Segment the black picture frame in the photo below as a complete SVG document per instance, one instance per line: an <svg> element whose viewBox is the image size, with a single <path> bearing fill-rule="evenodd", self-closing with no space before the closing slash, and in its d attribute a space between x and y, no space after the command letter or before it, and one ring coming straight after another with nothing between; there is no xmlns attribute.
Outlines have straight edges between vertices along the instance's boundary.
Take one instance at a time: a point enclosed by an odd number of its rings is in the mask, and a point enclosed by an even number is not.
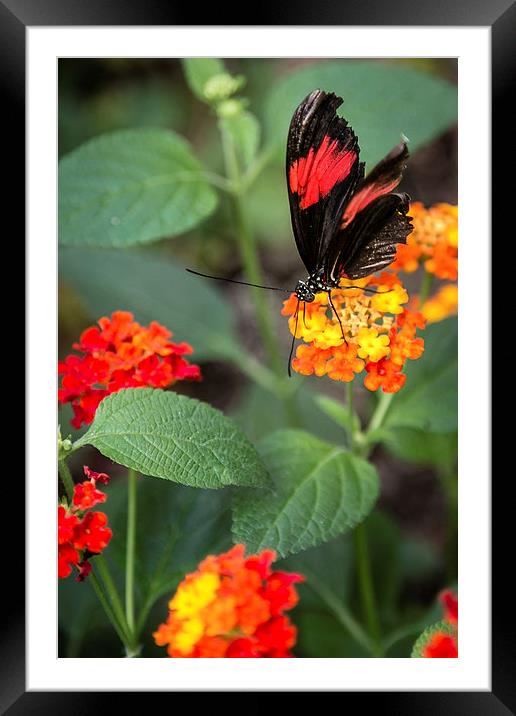
<svg viewBox="0 0 516 716"><path fill-rule="evenodd" d="M477 0L448 0L446 4L407 0L335 3L331 0L286 0L282 3L263 3L253 9L253 25L299 25L490 26L492 39L493 159L493 177L501 176L503 163L509 165L513 120L509 111L516 59L514 48L516 5L509 0L491 0L490 4ZM12 216L17 216L16 230L19 235L23 230L24 204L25 44L26 28L35 26L126 25L197 25L189 20L200 13L198 8L172 5L171 1L137 0L0 0L0 79L4 101L3 120L8 122L4 135L15 152L15 158L9 165L6 203ZM349 708L349 699L361 698L360 704L381 709L381 713L416 716L445 713L472 716L516 714L514 599L507 570L510 551L507 525L511 524L513 502L507 499L506 486L499 486L493 492L493 548L492 692L346 692L342 707ZM25 636L23 542L21 526L8 527L3 541L2 560L6 604L2 610L2 646L0 652L0 711L11 715L50 713L55 715L72 713L89 714L120 708L120 693L25 692ZM236 7L228 11L214 3L211 8L203 6L203 25L228 25L249 24L248 7L245 15ZM501 181L492 195L493 235L502 236L501 223L511 205L508 193L512 190L510 181ZM16 504L22 505L20 474L16 490ZM148 697L132 693L132 708ZM481 287L483 300L490 300L489 287Z"/></svg>

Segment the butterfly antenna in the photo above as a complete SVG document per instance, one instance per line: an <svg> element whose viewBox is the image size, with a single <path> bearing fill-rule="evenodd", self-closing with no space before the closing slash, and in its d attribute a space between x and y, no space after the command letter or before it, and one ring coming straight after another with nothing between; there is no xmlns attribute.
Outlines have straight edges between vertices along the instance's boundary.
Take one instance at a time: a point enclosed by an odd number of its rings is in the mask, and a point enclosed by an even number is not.
<svg viewBox="0 0 516 716"><path fill-rule="evenodd" d="M263 289L279 291L289 293L293 292L289 289L282 288L260 285L256 284L232 279L224 277L209 275L196 271L186 268L185 270L190 273L203 277L211 279L234 283Z"/></svg>
<svg viewBox="0 0 516 716"><path fill-rule="evenodd" d="M299 307L300 299L298 298L296 310L295 316L296 315L295 327L292 340L291 347L288 360L288 375L291 379L291 364L294 348L295 340L297 332L298 321L299 313Z"/></svg>
<svg viewBox="0 0 516 716"><path fill-rule="evenodd" d="M380 294L391 292L394 290L390 289L386 291L381 291L377 290L367 287L348 285L349 286L345 286L339 287L339 290L352 289L358 289L363 291L367 293Z"/></svg>

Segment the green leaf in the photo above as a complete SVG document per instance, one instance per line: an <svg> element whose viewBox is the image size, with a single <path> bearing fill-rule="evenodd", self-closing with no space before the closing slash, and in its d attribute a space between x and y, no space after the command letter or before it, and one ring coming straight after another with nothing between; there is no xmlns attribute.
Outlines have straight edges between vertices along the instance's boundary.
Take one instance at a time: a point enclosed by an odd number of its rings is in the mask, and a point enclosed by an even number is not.
<svg viewBox="0 0 516 716"><path fill-rule="evenodd" d="M147 388L122 389L104 399L97 409L94 420L87 433L75 445L76 449L87 444L94 445L102 454L118 463L142 473L195 487L218 488L230 485L262 486L267 483L267 473L255 449L236 425L219 411L204 403L175 393Z"/></svg>
<svg viewBox="0 0 516 716"><path fill-rule="evenodd" d="M112 247L127 247L181 234L196 226L213 212L217 204L217 195L204 177L203 168L192 152L188 143L172 131L156 129L133 129L104 135L89 141L63 158L59 165L59 242L64 245Z"/></svg>
<svg viewBox="0 0 516 716"><path fill-rule="evenodd" d="M401 426L414 427L437 433L457 431L458 394L457 389L458 366L457 361L457 318L451 318L431 325L425 330L425 352L419 360L407 361L406 367L407 379L405 386L394 398L383 425L390 428Z"/></svg>
<svg viewBox="0 0 516 716"><path fill-rule="evenodd" d="M133 313L136 320L147 326L154 319L174 332L173 341L187 341L194 349L193 361L217 357L230 345L237 347L238 343L235 330L236 320L230 305L208 280L193 276L164 256L149 251L133 250L125 251L98 249L61 248L59 252L59 275L78 293L93 321L116 310L127 310ZM209 321L206 315L209 306Z"/></svg>
<svg viewBox="0 0 516 716"><path fill-rule="evenodd" d="M285 146L290 120L295 109L308 93L317 88L343 96L344 102L339 111L348 121L359 138L362 160L366 161L369 170L399 141L402 132L410 139L409 149L413 152L440 134L457 120L457 88L448 82L428 73L397 65L371 61L338 60L340 61L314 63L281 78L271 91L266 103L266 124L268 140L281 147Z"/></svg>
<svg viewBox="0 0 516 716"><path fill-rule="evenodd" d="M255 158L259 146L260 136L260 126L258 121L254 115L247 111L243 111L231 117L224 117L219 120L222 127L231 137L237 152L238 159L240 164L244 169L249 167Z"/></svg>
<svg viewBox="0 0 516 716"><path fill-rule="evenodd" d="M413 658L424 658L423 651L433 637L437 633L442 633L456 638L457 634L455 629L449 622L441 621L427 627L417 640L414 645L411 656Z"/></svg>
<svg viewBox="0 0 516 716"><path fill-rule="evenodd" d="M233 511L233 534L236 541L246 543L250 551L258 551L266 547L275 549L281 557L325 542L351 529L364 519L374 506L378 493L378 475L372 465L340 448L317 439L308 433L298 430L286 430L274 433L259 444L260 454L271 475L275 490L256 493L241 491L235 495Z"/></svg>
<svg viewBox="0 0 516 716"><path fill-rule="evenodd" d="M204 90L206 84L211 77L225 73L225 68L222 60L215 58L185 58L181 60L186 80L190 89L195 96L202 101L206 101Z"/></svg>

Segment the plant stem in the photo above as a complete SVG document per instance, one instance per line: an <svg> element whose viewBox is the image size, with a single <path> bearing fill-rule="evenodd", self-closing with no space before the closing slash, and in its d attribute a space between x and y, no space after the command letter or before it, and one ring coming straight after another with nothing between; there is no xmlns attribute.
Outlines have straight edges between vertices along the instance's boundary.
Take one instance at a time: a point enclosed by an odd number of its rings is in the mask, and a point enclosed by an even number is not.
<svg viewBox="0 0 516 716"><path fill-rule="evenodd" d="M263 285L263 278L255 243L247 220L243 198L248 183L243 180L238 161L233 140L221 122L219 123L226 173L231 185L230 195L232 201L237 241L247 277L250 282ZM280 381L286 381L285 368L270 319L267 303L262 289L250 287L257 321L263 344L265 348L269 365ZM294 426L300 425L295 398L290 391L280 391L288 421ZM262 169L258 168L257 173Z"/></svg>
<svg viewBox="0 0 516 716"><path fill-rule="evenodd" d="M366 524L362 523L355 528L354 535L359 587L366 621L369 633L374 644L373 656L382 657L384 652L381 636L381 632L376 603L367 538ZM365 436L381 427L391 403L394 394L382 393L378 401L365 432ZM367 459L372 449L371 445L361 450L357 446L356 453ZM361 445L364 440L360 440Z"/></svg>
<svg viewBox="0 0 516 716"><path fill-rule="evenodd" d="M369 634L368 643L368 649L374 657L383 656L383 651L380 634L380 625L376 607L376 603L371 572L371 565L367 543L366 526L361 522L354 531L355 548L359 587L363 611ZM353 405L353 381L346 385L346 395L349 414L349 450L357 456L364 456L365 435L359 426L355 431ZM388 405L378 410L373 414L368 431L374 426L379 427L387 409Z"/></svg>
<svg viewBox="0 0 516 716"><path fill-rule="evenodd" d="M249 189L252 184L263 170L265 167L274 156L274 147L269 147L260 154L242 177L241 183L245 190Z"/></svg>
<svg viewBox="0 0 516 716"><path fill-rule="evenodd" d="M113 580L106 561L103 555L99 554L94 561L104 585L106 591L111 603L114 612L120 624L124 626L124 628L128 633L128 627L123 609L122 602Z"/></svg>
<svg viewBox="0 0 516 716"><path fill-rule="evenodd" d="M212 172L205 171L202 176L210 183L214 186L226 192L231 192L232 188L231 182L227 178Z"/></svg>
<svg viewBox="0 0 516 716"><path fill-rule="evenodd" d="M137 496L137 474L134 469L128 468L128 491L127 514L126 556L125 608L127 624L130 632L134 633L134 576L135 554L136 526Z"/></svg>
<svg viewBox="0 0 516 716"><path fill-rule="evenodd" d="M422 281L419 296L419 310L422 309L429 296L433 281L433 275L425 270Z"/></svg>
<svg viewBox="0 0 516 716"><path fill-rule="evenodd" d="M312 573L305 569L304 571L307 578L307 583L315 593L319 595L326 603L338 620L355 640L369 652L373 652L373 646L369 637L346 607L334 593L331 589L330 589Z"/></svg>
<svg viewBox="0 0 516 716"><path fill-rule="evenodd" d="M355 528L354 535L358 574L359 584L364 612L365 619L368 627L369 634L373 643L373 655L378 657L383 655L383 651L380 636L380 626L377 611L371 572L370 560L367 542L367 537L365 524L361 523Z"/></svg>
<svg viewBox="0 0 516 716"><path fill-rule="evenodd" d="M125 629L125 625L120 624L103 591L99 581L93 569L92 570L88 578L91 582L93 588L108 618L120 639L126 648L127 649L130 642L130 638Z"/></svg>
<svg viewBox="0 0 516 716"><path fill-rule="evenodd" d="M355 528L354 535L358 577L359 586L364 614L370 636L374 645L373 650L373 656L383 656L385 648L381 638L381 629L377 609L367 539L366 525L362 523ZM372 449L370 442L368 446L367 437L382 426L394 396L392 393L382 393L378 401L365 431L352 432L352 440L350 448L354 453L367 459ZM431 289L433 278L432 274L425 272L421 285L420 296L420 310L428 298ZM353 419L352 390L348 385L347 394L347 403L349 411L349 418L351 425Z"/></svg>
<svg viewBox="0 0 516 716"><path fill-rule="evenodd" d="M103 555L99 554L94 559L95 565L88 578L109 620L113 626L122 642L127 649L131 647L131 641L130 630L126 621L123 610L121 601L105 560ZM69 469L64 458L58 461L59 474L65 487L69 503L72 504L74 489L74 483ZM104 585L105 593L102 587L96 573L98 571Z"/></svg>
<svg viewBox="0 0 516 716"><path fill-rule="evenodd" d="M381 426L395 394L393 393L384 393L382 392L369 423L366 433L369 433L377 429ZM433 281L433 275L425 270L423 277L420 290L419 299L419 310L421 310L429 295Z"/></svg>
<svg viewBox="0 0 516 716"><path fill-rule="evenodd" d="M370 420L366 433L369 433L379 428L382 424L392 401L394 394L392 393L384 393L382 392Z"/></svg>
<svg viewBox="0 0 516 716"><path fill-rule="evenodd" d="M74 488L74 483L69 469L64 458L58 461L58 466L59 474L65 488L69 502L71 503L73 498Z"/></svg>
<svg viewBox="0 0 516 716"><path fill-rule="evenodd" d="M242 198L243 197L240 171L232 138L222 125L220 127L226 172L229 179L233 185L232 199L237 239L247 277L251 283L263 284L263 279L254 242L246 218ZM268 355L270 365L278 375L281 370L281 362L279 350L270 323L266 302L261 289L250 287L260 332Z"/></svg>
<svg viewBox="0 0 516 716"><path fill-rule="evenodd" d="M354 423L353 400L353 381L351 381L346 384L346 398L348 410L348 417L349 421L348 428L348 437L349 449L353 452L354 444Z"/></svg>

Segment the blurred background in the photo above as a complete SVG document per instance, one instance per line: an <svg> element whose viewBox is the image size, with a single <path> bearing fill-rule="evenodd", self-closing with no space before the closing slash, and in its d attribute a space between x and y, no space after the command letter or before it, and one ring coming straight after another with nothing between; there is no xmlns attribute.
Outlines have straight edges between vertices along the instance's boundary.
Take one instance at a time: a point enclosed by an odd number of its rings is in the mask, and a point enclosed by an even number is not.
<svg viewBox="0 0 516 716"><path fill-rule="evenodd" d="M234 238L229 202L222 191L215 212L195 229L142 248L125 250L60 248L59 285L59 359L66 356L84 328L115 309L131 310L142 324L156 319L174 332L174 339L189 341L195 350L191 360L202 364L203 383L177 384L177 391L210 403L236 419L253 441L286 422L280 402L251 380L233 363L220 357L215 338L229 331L260 362L265 354L256 327L250 290L245 287L215 282L185 274L184 267L246 281ZM376 583L384 623L399 627L420 617L424 620L434 614L436 592L456 580L456 516L451 514L446 492L456 479L456 431L435 434L411 427L401 428L372 456L381 476L380 504L368 520ZM214 113L189 91L179 59L60 59L59 64L59 152L60 158L95 136L122 129L142 127L168 128L185 137L210 171L223 173L223 158ZM270 285L290 287L306 275L292 237L285 179L285 135L277 143L264 170L246 196L246 206L266 280ZM412 154L401 188L422 203L457 202L457 131L453 111L436 106L433 111L440 115ZM274 108L284 96L283 83L293 74L305 71L307 80L333 61L309 59L226 59L227 70L248 79L242 92L249 101L248 107L263 126L262 144L285 122L276 122ZM117 656L117 647L101 615L95 616L96 632L84 629L96 607L85 593L78 597L77 584L62 584L60 598L62 617L60 655ZM293 617L300 627L298 656L362 656L319 597L307 591ZM284 562L288 566L302 568L303 559L319 566L343 599L353 600L352 551L346 536ZM312 397L319 392L341 401L345 385L324 379L294 377L299 383L298 399L305 425L316 435L341 444L343 430L318 409ZM415 82L431 78L456 91L457 63L455 59L371 60L360 62L385 69L394 66L410 69ZM363 158L367 159L368 136L384 123L384 114L375 112L375 86L370 87L371 106L366 108L372 129L361 132L344 104L339 111L358 132ZM268 291L267 302L284 355L286 373L291 334L280 312L282 297ZM399 130L410 138L411 87L397 88L392 111L400 117ZM191 517L190 531L196 532L203 519L203 509L214 510L213 519L221 529L220 546L231 542L225 519L214 512L224 499L210 492L210 507L201 505L199 515ZM374 398L357 379L355 386L358 411L367 416ZM416 635L399 633L388 655L405 656ZM189 488L174 487L170 498L175 505L192 500ZM59 410L62 434L79 434L68 427L71 413L66 405ZM415 273L404 277L408 289L419 286L420 277ZM103 458L92 450L91 465L103 469ZM164 616L163 605L150 620L153 627ZM196 556L202 547L188 545L182 550ZM110 503L115 512L118 497L114 483ZM288 101L281 111L289 116L296 106ZM353 60L339 63L353 76ZM194 556L184 560L184 569L194 567ZM148 641L149 656L162 656ZM321 88L343 94L341 87L325 86ZM335 575L335 560L343 567ZM391 147L400 139L393 134ZM164 487L156 480L158 494Z"/></svg>

